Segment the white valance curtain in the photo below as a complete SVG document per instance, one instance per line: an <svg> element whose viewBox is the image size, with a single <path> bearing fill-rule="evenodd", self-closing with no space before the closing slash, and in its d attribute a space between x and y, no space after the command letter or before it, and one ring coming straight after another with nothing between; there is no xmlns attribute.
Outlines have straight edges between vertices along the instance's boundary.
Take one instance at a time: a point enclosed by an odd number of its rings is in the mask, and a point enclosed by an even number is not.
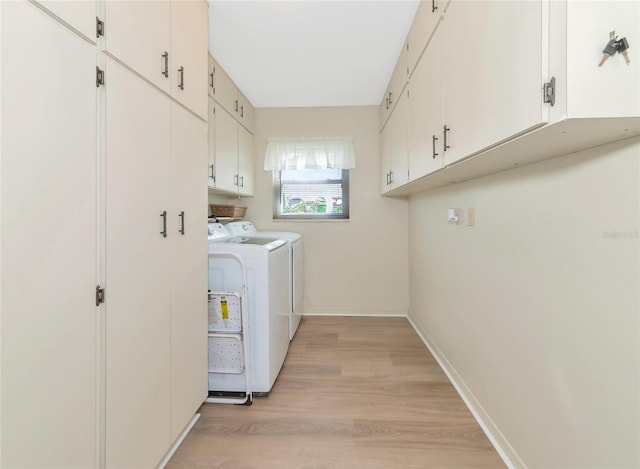
<svg viewBox="0 0 640 469"><path fill-rule="evenodd" d="M265 156L264 169L270 171L316 169L348 169L355 168L355 156L353 140L349 138L318 138L300 139L270 138L268 142Z"/></svg>

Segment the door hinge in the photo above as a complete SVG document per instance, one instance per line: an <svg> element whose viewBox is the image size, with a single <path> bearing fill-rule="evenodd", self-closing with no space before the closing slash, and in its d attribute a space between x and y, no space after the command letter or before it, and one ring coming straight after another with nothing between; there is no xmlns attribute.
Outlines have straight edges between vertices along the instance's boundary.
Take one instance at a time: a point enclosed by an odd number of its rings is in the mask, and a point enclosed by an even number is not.
<svg viewBox="0 0 640 469"><path fill-rule="evenodd" d="M104 36L104 21L100 20L97 16L96 18L96 37L99 38L100 36Z"/></svg>
<svg viewBox="0 0 640 469"><path fill-rule="evenodd" d="M96 67L96 87L100 87L100 85L104 85L104 81L105 75L104 71L102 70L98 67Z"/></svg>
<svg viewBox="0 0 640 469"><path fill-rule="evenodd" d="M98 306L103 303L105 302L105 292L104 288L101 288L99 284L96 287L96 306Z"/></svg>
<svg viewBox="0 0 640 469"><path fill-rule="evenodd" d="M552 77L550 81L544 84L544 90L543 103L549 103L553 107L555 103L555 77Z"/></svg>

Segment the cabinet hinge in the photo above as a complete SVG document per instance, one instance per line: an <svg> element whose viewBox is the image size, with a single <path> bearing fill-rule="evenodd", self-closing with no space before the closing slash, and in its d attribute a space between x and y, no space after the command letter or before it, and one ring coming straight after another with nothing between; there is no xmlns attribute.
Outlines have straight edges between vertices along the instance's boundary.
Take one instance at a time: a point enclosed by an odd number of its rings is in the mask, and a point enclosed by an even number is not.
<svg viewBox="0 0 640 469"><path fill-rule="evenodd" d="M96 18L96 37L99 38L100 36L104 36L104 21L100 20L97 16Z"/></svg>
<svg viewBox="0 0 640 469"><path fill-rule="evenodd" d="M553 107L555 103L555 77L552 77L550 81L544 84L543 103L549 103Z"/></svg>
<svg viewBox="0 0 640 469"><path fill-rule="evenodd" d="M96 67L96 87L100 87L100 85L104 85L105 74L103 70L102 70L98 67Z"/></svg>
<svg viewBox="0 0 640 469"><path fill-rule="evenodd" d="M105 302L105 292L104 288L101 288L99 284L96 287L96 306L98 306L103 303Z"/></svg>

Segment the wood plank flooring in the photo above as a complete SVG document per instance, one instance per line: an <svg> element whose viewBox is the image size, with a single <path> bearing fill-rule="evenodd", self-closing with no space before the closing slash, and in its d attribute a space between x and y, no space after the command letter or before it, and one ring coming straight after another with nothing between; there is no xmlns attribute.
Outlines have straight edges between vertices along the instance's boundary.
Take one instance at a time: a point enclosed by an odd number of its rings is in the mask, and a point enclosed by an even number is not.
<svg viewBox="0 0 640 469"><path fill-rule="evenodd" d="M208 469L332 469L505 468L503 463L439 366L405 318L319 317L304 317L291 345L283 368L269 396L255 399L252 406L206 404L201 407L202 416L168 464L167 469L191 468Z"/></svg>

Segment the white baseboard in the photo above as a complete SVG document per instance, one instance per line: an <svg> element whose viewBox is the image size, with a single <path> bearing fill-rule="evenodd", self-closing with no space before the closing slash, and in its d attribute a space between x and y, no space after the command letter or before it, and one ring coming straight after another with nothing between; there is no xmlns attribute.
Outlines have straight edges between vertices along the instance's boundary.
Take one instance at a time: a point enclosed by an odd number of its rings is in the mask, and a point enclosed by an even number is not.
<svg viewBox="0 0 640 469"><path fill-rule="evenodd" d="M449 362L430 336L425 332L420 331L410 316L407 316L408 320L427 347L453 385L456 390L487 437L507 467L511 469L526 469L526 466L487 413L460 376Z"/></svg>
<svg viewBox="0 0 640 469"><path fill-rule="evenodd" d="M408 312L385 312L377 311L379 312L365 311L349 311L339 310L341 311L333 310L323 310L319 311L305 311L301 316L333 316L340 317L338 316L349 317L408 317Z"/></svg>
<svg viewBox="0 0 640 469"><path fill-rule="evenodd" d="M167 453L160 463L158 464L157 469L163 469L186 437L189 432L198 420L202 414L196 413L183 430Z"/></svg>

